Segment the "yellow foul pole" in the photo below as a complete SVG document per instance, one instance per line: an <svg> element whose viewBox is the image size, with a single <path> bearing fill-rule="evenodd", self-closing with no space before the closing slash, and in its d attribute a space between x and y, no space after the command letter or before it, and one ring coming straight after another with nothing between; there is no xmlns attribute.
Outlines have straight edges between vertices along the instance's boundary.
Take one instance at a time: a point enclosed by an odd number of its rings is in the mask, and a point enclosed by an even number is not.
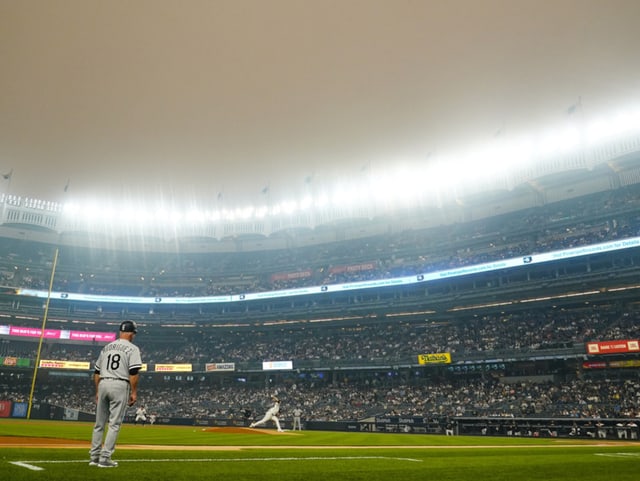
<svg viewBox="0 0 640 481"><path fill-rule="evenodd" d="M27 415L27 419L30 419L34 393L39 365L40 363L41 352L45 331L48 314L49 305L52 291L58 256L58 248L56 248L54 256L47 297L46 300L41 331L34 368L30 393L29 398Z"/></svg>

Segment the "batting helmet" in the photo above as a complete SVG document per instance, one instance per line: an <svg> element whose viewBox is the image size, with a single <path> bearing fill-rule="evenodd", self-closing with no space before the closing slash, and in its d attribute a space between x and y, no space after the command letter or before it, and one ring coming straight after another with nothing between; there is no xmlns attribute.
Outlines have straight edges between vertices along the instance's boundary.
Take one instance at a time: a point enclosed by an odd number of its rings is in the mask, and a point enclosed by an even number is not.
<svg viewBox="0 0 640 481"><path fill-rule="evenodd" d="M124 321L120 324L120 328L119 331L122 332L128 332L137 333L137 326L135 322L127 320L128 321Z"/></svg>

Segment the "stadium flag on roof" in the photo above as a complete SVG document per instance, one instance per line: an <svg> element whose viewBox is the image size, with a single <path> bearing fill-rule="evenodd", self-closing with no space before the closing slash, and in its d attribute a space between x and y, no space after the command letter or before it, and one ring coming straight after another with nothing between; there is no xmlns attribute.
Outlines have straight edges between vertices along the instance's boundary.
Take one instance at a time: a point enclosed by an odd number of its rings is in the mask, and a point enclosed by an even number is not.
<svg viewBox="0 0 640 481"><path fill-rule="evenodd" d="M2 174L3 179L6 180L11 180L13 172L13 169L11 169L8 173Z"/></svg>
<svg viewBox="0 0 640 481"><path fill-rule="evenodd" d="M265 195L269 192L270 188L269 184L265 185L261 191L262 194Z"/></svg>
<svg viewBox="0 0 640 481"><path fill-rule="evenodd" d="M69 177L65 185L63 190L65 191L63 192L67 192L69 188L70 179Z"/></svg>
<svg viewBox="0 0 640 481"><path fill-rule="evenodd" d="M578 98L577 102L571 105L567 110L567 114L571 116L577 113L581 113L582 111L582 104L581 97L578 97Z"/></svg>

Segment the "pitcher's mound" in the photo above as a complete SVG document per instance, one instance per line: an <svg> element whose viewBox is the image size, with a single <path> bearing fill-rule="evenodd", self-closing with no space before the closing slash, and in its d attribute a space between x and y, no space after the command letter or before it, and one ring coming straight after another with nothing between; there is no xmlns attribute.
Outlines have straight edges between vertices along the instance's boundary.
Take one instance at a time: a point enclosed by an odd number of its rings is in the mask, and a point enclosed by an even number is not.
<svg viewBox="0 0 640 481"><path fill-rule="evenodd" d="M203 431L208 432L222 433L239 434L264 434L275 435L288 434L285 432L279 432L274 429L265 429L233 426L228 427L216 427L204 428Z"/></svg>

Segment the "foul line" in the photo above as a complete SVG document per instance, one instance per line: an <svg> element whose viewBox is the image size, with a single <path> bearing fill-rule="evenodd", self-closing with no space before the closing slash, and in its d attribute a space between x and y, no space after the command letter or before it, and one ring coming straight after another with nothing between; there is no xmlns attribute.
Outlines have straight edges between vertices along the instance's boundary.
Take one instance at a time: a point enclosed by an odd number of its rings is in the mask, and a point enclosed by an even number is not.
<svg viewBox="0 0 640 481"><path fill-rule="evenodd" d="M595 453L596 456L609 457L616 457L620 458L631 457L640 457L640 453L631 452L633 453L631 453L620 452L616 453Z"/></svg>
<svg viewBox="0 0 640 481"><path fill-rule="evenodd" d="M45 469L28 463L19 461L14 461L16 462L10 462L8 463L13 464L34 471L41 471Z"/></svg>
<svg viewBox="0 0 640 481"><path fill-rule="evenodd" d="M118 460L118 463L139 462L156 463L169 462L173 463L180 462L238 462L285 461L333 460L331 461L350 460L385 460L415 462L423 462L420 459L378 456L357 456L335 457L311 456L313 457L279 457L257 458L202 458L180 459L132 459ZM11 461L8 463L35 471L41 471L45 469L35 464L53 464L86 463L88 466L88 460L34 460L30 461Z"/></svg>

